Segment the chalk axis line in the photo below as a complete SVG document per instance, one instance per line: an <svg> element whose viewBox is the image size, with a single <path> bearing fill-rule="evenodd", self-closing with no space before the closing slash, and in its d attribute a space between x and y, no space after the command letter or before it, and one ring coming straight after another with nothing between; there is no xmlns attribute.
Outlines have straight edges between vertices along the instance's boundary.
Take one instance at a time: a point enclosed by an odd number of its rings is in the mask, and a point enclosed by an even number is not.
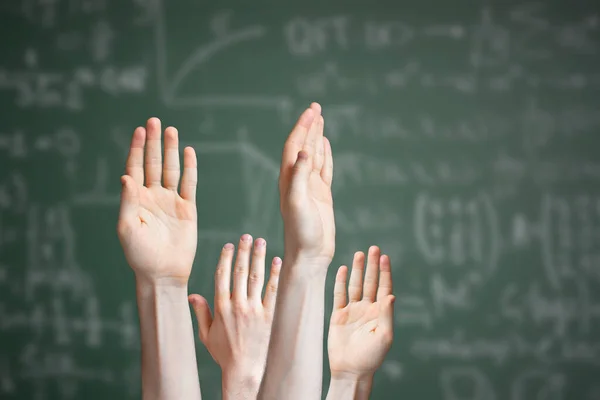
<svg viewBox="0 0 600 400"><path fill-rule="evenodd" d="M196 70L209 61L211 57L223 50L245 42L254 41L265 37L268 31L266 27L259 25L253 25L233 31L229 31L228 27L221 27L220 31L228 31L219 33L212 42L197 47L181 65L172 76L169 76L167 49L167 25L162 0L156 0L156 20L154 29L157 82L162 99L168 107L174 108L208 106L220 106L229 107L233 106L271 108L290 108L291 99L285 95L243 94L224 95L216 94L201 94L190 96L179 96L177 92L186 78ZM225 12L219 22L227 24L230 14Z"/></svg>
<svg viewBox="0 0 600 400"><path fill-rule="evenodd" d="M288 97L253 94L228 95L202 94L191 96L178 96L177 92L188 76L196 71L218 52L241 43L259 39L265 36L267 29L259 25L252 26L233 32L221 35L212 42L199 47L182 63L172 78L168 77L166 35L166 25L162 1L156 0L154 32L157 79L158 87L161 99L166 106L173 109L204 107L238 107L247 108L254 107L281 110L290 109L291 101ZM247 216L241 228L262 234L273 233L272 238L281 237L277 219L272 210L277 208L276 184L280 166L249 142L247 129L242 127L238 132L236 142L208 141L195 141L186 144L194 147L199 156L219 154L241 159L241 169L240 173L247 210ZM96 167L95 183L91 189L74 197L72 203L77 206L114 206L119 204L120 196L108 191L111 172L106 157L99 157ZM207 239L214 238L232 240L239 232L217 229L200 229L198 239Z"/></svg>

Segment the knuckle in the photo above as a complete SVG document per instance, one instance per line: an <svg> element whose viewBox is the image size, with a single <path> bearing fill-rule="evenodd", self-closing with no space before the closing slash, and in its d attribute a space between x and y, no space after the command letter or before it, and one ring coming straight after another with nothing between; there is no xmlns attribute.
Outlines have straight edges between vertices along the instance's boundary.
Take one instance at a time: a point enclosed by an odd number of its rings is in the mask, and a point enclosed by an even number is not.
<svg viewBox="0 0 600 400"><path fill-rule="evenodd" d="M224 272L224 268L225 268L224 264L221 261L217 266L216 270L215 271L215 275L216 277L220 277L223 276Z"/></svg>
<svg viewBox="0 0 600 400"><path fill-rule="evenodd" d="M259 273L255 271L251 271L251 272L248 279L252 283L258 283L261 279L261 277Z"/></svg>
<svg viewBox="0 0 600 400"><path fill-rule="evenodd" d="M241 266L236 266L234 270L234 276L236 276L238 277L242 275L247 275L248 271L247 267L240 265Z"/></svg>
<svg viewBox="0 0 600 400"><path fill-rule="evenodd" d="M314 140L306 140L303 147L306 148L311 148L309 149L315 148L316 141Z"/></svg>
<svg viewBox="0 0 600 400"><path fill-rule="evenodd" d="M215 305L218 310L226 310L229 304L228 299L224 297L220 297L216 300L215 304L216 303Z"/></svg>
<svg viewBox="0 0 600 400"><path fill-rule="evenodd" d="M245 313L247 308L246 302L242 299L234 296L232 303L236 311L236 313L241 314Z"/></svg>
<svg viewBox="0 0 600 400"><path fill-rule="evenodd" d="M276 282L269 282L269 283L266 288L266 291L271 294L276 294L278 289L278 283Z"/></svg>

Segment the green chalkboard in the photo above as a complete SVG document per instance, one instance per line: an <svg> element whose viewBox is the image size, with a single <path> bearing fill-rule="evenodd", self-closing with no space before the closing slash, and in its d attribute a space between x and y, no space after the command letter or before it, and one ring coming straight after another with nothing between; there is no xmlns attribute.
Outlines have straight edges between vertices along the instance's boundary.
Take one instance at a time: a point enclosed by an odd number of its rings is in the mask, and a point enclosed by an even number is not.
<svg viewBox="0 0 600 400"><path fill-rule="evenodd" d="M189 290L212 297L214 268L220 247L245 232L268 239L270 256L283 254L276 182L281 147L298 113L312 101L321 102L334 155L334 196L337 227L337 250L327 289L331 294L333 273L339 264L351 262L352 253L377 243L391 257L395 274L397 338L376 378L372 398L436 400L600 400L600 184L600 7L597 2L487 1L311 1L298 3L178 0L25 0L0 3L0 344L0 397L8 399L139 399L139 340L133 276L125 262L115 233L120 180L131 132L151 115L179 128L183 145L194 145L199 157L199 245ZM220 371L198 341L198 360L204 398L220 398ZM326 314L332 309L329 293Z"/></svg>

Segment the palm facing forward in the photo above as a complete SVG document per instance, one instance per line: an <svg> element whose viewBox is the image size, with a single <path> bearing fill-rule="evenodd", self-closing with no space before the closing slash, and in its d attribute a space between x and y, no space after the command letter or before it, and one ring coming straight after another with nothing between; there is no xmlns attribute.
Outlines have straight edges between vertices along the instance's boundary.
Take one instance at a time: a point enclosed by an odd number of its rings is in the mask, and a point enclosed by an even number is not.
<svg viewBox="0 0 600 400"><path fill-rule="evenodd" d="M334 293L334 306L331 318L328 341L328 351L332 377L343 376L354 376L360 378L370 378L382 363L391 346L393 335L393 303L391 270L388 256L381 256L378 247L372 246L369 250L368 262L363 286L364 254L360 252L355 253L348 291L350 301L347 302L346 291L347 267L343 266L337 272Z"/></svg>
<svg viewBox="0 0 600 400"><path fill-rule="evenodd" d="M161 125L158 119L152 118L148 120L146 128L137 128L134 133L126 166L126 174L121 178L122 184L121 204L118 223L118 234L128 262L138 277L153 279L172 279L186 283L190 275L197 244L197 217L195 201L197 174L196 156L193 148L186 148L184 152L184 170L181 182L180 195L177 191L180 175L178 133L175 128L169 127L165 131L164 166L162 161L161 142Z"/></svg>

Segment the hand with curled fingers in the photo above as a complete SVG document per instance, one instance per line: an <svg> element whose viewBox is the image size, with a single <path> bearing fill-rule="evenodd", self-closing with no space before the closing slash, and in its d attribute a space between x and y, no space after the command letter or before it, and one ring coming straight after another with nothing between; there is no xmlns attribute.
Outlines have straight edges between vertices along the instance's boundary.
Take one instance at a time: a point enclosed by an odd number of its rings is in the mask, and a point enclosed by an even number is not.
<svg viewBox="0 0 600 400"><path fill-rule="evenodd" d="M235 249L233 244L227 244L223 247L215 275L214 318L205 298L196 294L190 295L189 300L195 312L198 322L200 339L222 370L223 378L223 398L256 398L265 367L276 299L281 261L278 257L273 259L268 283L263 298L262 291L265 278L266 241L260 237L253 244L251 235L245 234L240 238L233 276L233 291L230 290L231 270Z"/></svg>
<svg viewBox="0 0 600 400"><path fill-rule="evenodd" d="M331 146L327 138L323 135L324 119L321 113L321 106L317 103L313 103L300 117L285 143L281 162L279 182L281 212L284 222L285 238L285 257L300 261L299 265L319 265L325 272L334 255L335 245L335 225L331 187L333 174L333 163Z"/></svg>
<svg viewBox="0 0 600 400"><path fill-rule="evenodd" d="M183 165L183 174L180 187L180 165L178 131L172 127L165 128L164 137L164 163L162 158L161 141L161 121L155 117L147 121L146 128L138 127L134 132L126 165L126 172L121 179L122 186L121 201L117 230L127 261L136 274L136 278L154 281L165 279L184 284L188 281L197 247L197 215L196 208L197 162L194 150L190 147L184 148Z"/></svg>
<svg viewBox="0 0 600 400"><path fill-rule="evenodd" d="M394 320L393 305L395 298L392 292L392 279L390 262L388 256L380 254L380 249L376 246L372 246L368 253L366 272L364 267L365 255L361 252L355 253L347 293L346 286L348 271L347 266L341 266L337 272L334 290L334 299L328 338L328 351L332 382L336 380L353 381L370 389L372 378L375 372L381 365L392 344ZM368 395L358 397L368 399Z"/></svg>

